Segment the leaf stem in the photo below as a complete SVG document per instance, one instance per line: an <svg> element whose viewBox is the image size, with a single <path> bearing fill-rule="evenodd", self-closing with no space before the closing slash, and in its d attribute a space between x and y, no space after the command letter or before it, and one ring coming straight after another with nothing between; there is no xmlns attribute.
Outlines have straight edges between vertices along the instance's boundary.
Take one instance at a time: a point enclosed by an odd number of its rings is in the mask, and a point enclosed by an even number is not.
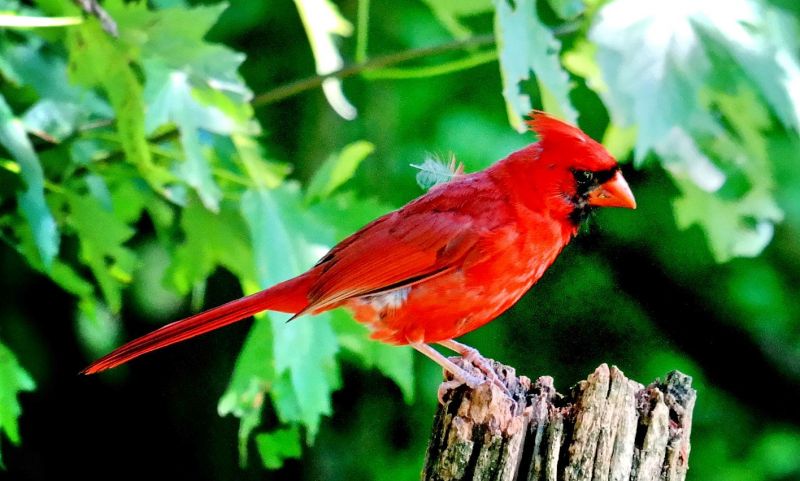
<svg viewBox="0 0 800 481"><path fill-rule="evenodd" d="M367 60L367 49L368 39L370 0L358 0L357 23L357 32L355 54L355 61L358 63L362 63Z"/></svg>
<svg viewBox="0 0 800 481"><path fill-rule="evenodd" d="M389 68L366 72L364 74L365 78L372 79L405 79L424 78L442 75L458 71L469 69L496 60L498 57L496 50L483 51L464 58L441 64L414 68Z"/></svg>

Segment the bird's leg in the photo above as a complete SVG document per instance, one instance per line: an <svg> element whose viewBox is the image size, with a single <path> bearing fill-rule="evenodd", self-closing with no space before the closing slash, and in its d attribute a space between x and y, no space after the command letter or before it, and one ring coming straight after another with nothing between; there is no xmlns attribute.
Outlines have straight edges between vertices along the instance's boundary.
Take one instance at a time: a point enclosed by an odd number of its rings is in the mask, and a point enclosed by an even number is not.
<svg viewBox="0 0 800 481"><path fill-rule="evenodd" d="M439 342L438 344L455 352L462 356L462 358L469 362L485 374L487 378L500 388L511 397L510 392L504 383L499 378L490 363L488 363L486 358L481 355L477 349L451 339Z"/></svg>
<svg viewBox="0 0 800 481"><path fill-rule="evenodd" d="M427 344L419 343L411 343L412 347L428 357L441 366L447 371L451 373L455 379L460 383L466 384L469 388L474 389L484 380L468 372L459 366ZM443 405L443 395L447 388L452 387L445 382L444 390L440 388L438 395L439 400Z"/></svg>

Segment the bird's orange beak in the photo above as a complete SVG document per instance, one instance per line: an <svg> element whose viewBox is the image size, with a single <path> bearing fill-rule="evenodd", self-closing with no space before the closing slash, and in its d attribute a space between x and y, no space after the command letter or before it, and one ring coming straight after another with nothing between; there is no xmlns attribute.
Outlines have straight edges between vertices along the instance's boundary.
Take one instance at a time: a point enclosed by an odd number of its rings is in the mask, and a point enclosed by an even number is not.
<svg viewBox="0 0 800 481"><path fill-rule="evenodd" d="M628 184L622 175L620 171L617 171L612 178L600 185L588 194L588 201L589 205L601 207L620 207L634 209L636 208L636 202Z"/></svg>

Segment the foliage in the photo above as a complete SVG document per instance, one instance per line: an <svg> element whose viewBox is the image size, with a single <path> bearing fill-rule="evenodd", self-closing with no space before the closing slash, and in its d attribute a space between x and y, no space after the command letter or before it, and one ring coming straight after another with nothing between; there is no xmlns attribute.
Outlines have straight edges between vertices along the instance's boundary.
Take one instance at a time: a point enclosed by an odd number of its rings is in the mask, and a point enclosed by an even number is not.
<svg viewBox="0 0 800 481"><path fill-rule="evenodd" d="M7 347L0 343L0 432L5 434L12 443L16 444L20 443L18 420L21 410L17 396L21 391L32 391L35 387L35 383L31 377L18 363L14 355ZM0 452L0 468L3 468L2 452Z"/></svg>
<svg viewBox="0 0 800 481"><path fill-rule="evenodd" d="M26 265L23 274L5 272L7 300L0 316L0 430L23 450L40 413L27 413L26 400L49 393L62 356L73 355L71 372L131 334L154 326L137 326L135 308L162 322L186 313L177 296L189 298L192 310L223 299L213 292L222 271L232 275L227 298L271 285L306 270L333 245L369 221L416 196L425 189L461 173L461 166L436 160L425 151L451 151L472 171L533 140L519 135L530 108L542 108L579 124L623 161L633 162L632 184L641 208L634 214L604 213L566 256L511 314L468 338L485 353L530 371L553 373L565 383L610 358L635 378L647 380L679 366L695 376L700 388L691 473L697 479L787 479L800 473L794 454L800 450L799 419L782 410L760 417L770 407L733 384L713 350L686 340L687 336L749 349L765 378L793 386L800 380L800 307L796 302L800 222L800 89L800 12L791 2L743 0L716 2L637 0L493 0L401 2L308 0L191 5L179 0L102 3L120 29L116 39L71 2L37 1L33 8L12 0L2 2L0 45L0 224L2 266ZM339 311L286 324L286 314L257 315L233 366L214 366L210 384L224 390L217 403L218 414L237 419L239 461L249 470L248 452L269 469L299 469L292 459L311 459L301 470L311 479L393 478L416 475L430 422L437 369L426 363L413 364L412 350L370 342L366 328ZM26 283L35 283L37 293L51 283L75 298L40 326L30 310L46 308L38 297L24 297ZM46 355L54 340L70 343L51 328L72 318L80 348ZM698 326L678 309L701 304L706 326ZM321 76L307 83L283 85L315 73ZM187 392L167 395L189 406ZM662 303L663 296L680 296L682 302ZM109 386L129 377L109 374ZM224 447L235 439L214 435ZM323 96L305 92L320 86Z"/></svg>

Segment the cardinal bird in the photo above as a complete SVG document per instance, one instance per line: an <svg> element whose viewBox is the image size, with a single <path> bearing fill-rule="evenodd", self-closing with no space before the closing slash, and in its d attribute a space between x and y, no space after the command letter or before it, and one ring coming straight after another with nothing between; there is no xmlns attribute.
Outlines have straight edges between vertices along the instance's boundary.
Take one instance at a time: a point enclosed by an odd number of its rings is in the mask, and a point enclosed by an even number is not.
<svg viewBox="0 0 800 481"><path fill-rule="evenodd" d="M533 111L529 124L540 140L512 154L480 172L458 175L395 211L378 218L336 245L307 272L264 290L170 324L126 344L88 366L82 373L91 374L112 368L151 351L212 331L266 310L302 315L315 314L342 306L351 311L355 319L369 327L373 339L397 345L410 345L432 359L459 380L473 387L481 381L430 346L435 343L457 352L469 361L477 359L477 350L453 340L495 319L517 301L541 276L575 235L590 212L599 207L636 208L634 197L614 158L603 147L579 129L541 112Z"/></svg>

